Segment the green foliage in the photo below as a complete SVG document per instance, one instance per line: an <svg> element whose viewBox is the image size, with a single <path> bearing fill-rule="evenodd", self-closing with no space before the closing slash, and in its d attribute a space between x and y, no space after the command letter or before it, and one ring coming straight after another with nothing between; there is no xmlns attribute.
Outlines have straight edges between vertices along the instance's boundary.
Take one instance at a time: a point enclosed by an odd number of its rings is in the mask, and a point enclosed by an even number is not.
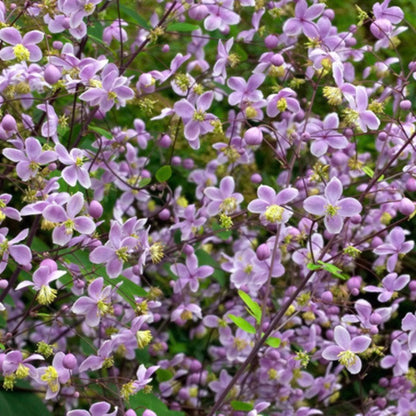
<svg viewBox="0 0 416 416"><path fill-rule="evenodd" d="M0 411L1 416L19 416L29 414L32 416L52 416L40 398L35 393L23 391L8 391L0 390ZM28 388L30 388L29 384L25 384ZM28 409L30 410L28 414Z"/></svg>
<svg viewBox="0 0 416 416"><path fill-rule="evenodd" d="M246 305L247 306L247 310L256 320L258 324L260 323L262 314L261 308L258 303L253 300L252 299L248 294L240 290L239 289L238 293L240 297Z"/></svg>
<svg viewBox="0 0 416 416"><path fill-rule="evenodd" d="M244 318L231 314L227 314L228 318L230 318L232 322L238 326L239 328L248 333L254 334L257 332L256 331L255 327L246 320Z"/></svg>
<svg viewBox="0 0 416 416"><path fill-rule="evenodd" d="M149 409L155 412L159 416L185 416L184 412L175 411L168 409L166 405L159 399L155 395L151 394L147 394L142 391L140 391L129 399L129 407L135 410L138 415L142 414L144 410Z"/></svg>
<svg viewBox="0 0 416 416"><path fill-rule="evenodd" d="M169 180L172 175L172 169L170 165L167 165L163 166L157 170L155 175L158 182L165 182Z"/></svg>

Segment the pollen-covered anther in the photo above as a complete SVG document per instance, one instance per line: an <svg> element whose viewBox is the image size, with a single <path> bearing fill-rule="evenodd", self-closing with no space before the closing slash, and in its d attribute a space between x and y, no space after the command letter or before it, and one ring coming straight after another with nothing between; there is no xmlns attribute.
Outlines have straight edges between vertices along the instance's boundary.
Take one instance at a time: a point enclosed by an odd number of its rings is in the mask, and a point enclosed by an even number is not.
<svg viewBox="0 0 416 416"><path fill-rule="evenodd" d="M282 221L284 210L284 208L278 205L274 204L275 205L271 205L266 209L265 213L265 217L267 221L274 223Z"/></svg>
<svg viewBox="0 0 416 416"><path fill-rule="evenodd" d="M48 305L52 303L56 297L57 295L57 290L50 287L46 285L42 285L41 288L38 293L37 298L39 304L44 305Z"/></svg>
<svg viewBox="0 0 416 416"><path fill-rule="evenodd" d="M28 49L22 44L18 44L14 46L13 50L17 60L20 61L25 61L29 60L30 56L30 53Z"/></svg>
<svg viewBox="0 0 416 416"><path fill-rule="evenodd" d="M357 359L357 357L355 353L349 350L347 350L340 352L337 357L340 363L341 364L348 368L352 366L356 363Z"/></svg>

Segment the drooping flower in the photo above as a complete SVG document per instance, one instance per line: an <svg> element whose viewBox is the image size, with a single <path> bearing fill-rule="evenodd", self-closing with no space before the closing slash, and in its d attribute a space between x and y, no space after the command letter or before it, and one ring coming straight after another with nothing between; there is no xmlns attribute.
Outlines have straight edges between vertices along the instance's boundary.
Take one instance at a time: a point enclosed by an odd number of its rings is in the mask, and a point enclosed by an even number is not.
<svg viewBox="0 0 416 416"><path fill-rule="evenodd" d="M345 366L348 371L352 374L358 374L363 366L361 360L357 354L366 351L371 342L371 338L364 335L357 336L352 339L349 332L342 326L339 325L335 327L334 334L335 345L327 346L322 352L322 357L327 360L332 361L338 360L340 364Z"/></svg>
<svg viewBox="0 0 416 416"><path fill-rule="evenodd" d="M324 221L326 229L333 234L338 233L343 229L344 218L353 216L359 213L362 208L361 204L353 198L345 198L341 199L343 188L342 184L338 178L333 177L324 189L325 196L318 196L316 195L306 198L304 202L304 209L313 215L324 216Z"/></svg>

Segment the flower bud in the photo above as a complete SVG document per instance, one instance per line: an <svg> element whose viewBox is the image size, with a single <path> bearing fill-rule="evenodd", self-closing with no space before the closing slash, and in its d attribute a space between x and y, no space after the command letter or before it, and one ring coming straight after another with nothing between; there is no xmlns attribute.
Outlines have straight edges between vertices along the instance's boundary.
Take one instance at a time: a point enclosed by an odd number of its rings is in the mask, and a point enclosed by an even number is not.
<svg viewBox="0 0 416 416"><path fill-rule="evenodd" d="M277 53L273 55L271 59L271 63L276 66L281 66L284 62L284 60L281 54Z"/></svg>
<svg viewBox="0 0 416 416"><path fill-rule="evenodd" d="M1 122L1 127L6 131L16 131L17 129L17 124L15 118L9 114L6 114L3 118Z"/></svg>
<svg viewBox="0 0 416 416"><path fill-rule="evenodd" d="M382 321L382 317L379 313L375 312L370 315L370 319L369 320L372 325L379 325Z"/></svg>
<svg viewBox="0 0 416 416"><path fill-rule="evenodd" d="M167 208L163 209L159 212L158 216L160 220L165 221L169 220L170 216L170 212L169 209L165 209Z"/></svg>
<svg viewBox="0 0 416 416"><path fill-rule="evenodd" d="M244 137L245 142L249 145L260 145L263 139L263 134L261 130L257 127L252 127L245 132Z"/></svg>
<svg viewBox="0 0 416 416"><path fill-rule="evenodd" d="M137 416L136 412L132 409L128 409L125 413L125 416ZM148 410L147 410L142 414L144 415ZM147 416L150 416L150 414L147 414Z"/></svg>
<svg viewBox="0 0 416 416"><path fill-rule="evenodd" d="M333 299L333 296L331 292L330 291L326 291L321 294L321 298L322 302L327 303L332 303Z"/></svg>
<svg viewBox="0 0 416 416"><path fill-rule="evenodd" d="M181 163L181 158L178 156L173 156L171 160L171 165L174 166L179 166Z"/></svg>
<svg viewBox="0 0 416 416"><path fill-rule="evenodd" d="M186 244L183 249L183 251L186 256L190 256L190 255L194 254L194 250L193 247L187 244Z"/></svg>
<svg viewBox="0 0 416 416"><path fill-rule="evenodd" d="M5 279L0 279L0 289L5 289L8 285L8 281Z"/></svg>
<svg viewBox="0 0 416 416"><path fill-rule="evenodd" d="M62 363L65 368L69 370L73 370L77 365L77 360L75 356L73 354L69 353L64 356Z"/></svg>
<svg viewBox="0 0 416 416"><path fill-rule="evenodd" d="M409 192L415 192L416 190L416 179L415 179L412 177L410 177L406 182L406 190Z"/></svg>
<svg viewBox="0 0 416 416"><path fill-rule="evenodd" d="M45 67L44 76L45 81L52 85L58 82L62 75L61 71L54 65L50 64L49 64Z"/></svg>
<svg viewBox="0 0 416 416"><path fill-rule="evenodd" d="M264 260L270 257L271 253L271 251L268 245L266 244L262 244L257 247L256 252L257 258L260 260Z"/></svg>
<svg viewBox="0 0 416 416"><path fill-rule="evenodd" d="M101 217L103 213L103 208L100 202L96 201L97 200L92 200L88 208L88 213L95 219L97 219Z"/></svg>
<svg viewBox="0 0 416 416"><path fill-rule="evenodd" d="M161 49L163 53L166 53L170 51L170 46L168 44L164 44Z"/></svg>
<svg viewBox="0 0 416 416"><path fill-rule="evenodd" d="M188 14L191 19L197 20L201 20L205 18L209 13L209 12L208 8L204 5L200 4L196 4L198 5L193 6L188 10Z"/></svg>
<svg viewBox="0 0 416 416"><path fill-rule="evenodd" d="M411 109L412 105L411 101L409 100L402 100L399 105L401 109L407 111Z"/></svg>
<svg viewBox="0 0 416 416"><path fill-rule="evenodd" d="M413 202L408 198L404 198L400 201L399 205L399 209L400 213L407 216L407 215L411 215L414 211L415 210L415 206Z"/></svg>
<svg viewBox="0 0 416 416"><path fill-rule="evenodd" d="M182 165L185 169L189 170L193 169L194 165L194 161L192 159L188 158L184 159L183 158Z"/></svg>
<svg viewBox="0 0 416 416"><path fill-rule="evenodd" d="M362 278L359 276L353 276L348 280L346 284L349 290L351 291L354 289L359 289L362 283Z"/></svg>
<svg viewBox="0 0 416 416"><path fill-rule="evenodd" d="M172 142L172 141L169 135L165 134L163 135L162 135L158 141L158 145L162 148L168 148L171 146Z"/></svg>
<svg viewBox="0 0 416 416"><path fill-rule="evenodd" d="M257 184L262 182L262 176L260 174L256 173L254 174L252 174L250 179L252 183Z"/></svg>
<svg viewBox="0 0 416 416"><path fill-rule="evenodd" d="M411 280L408 286L410 291L416 291L416 280L412 280L412 282Z"/></svg>
<svg viewBox="0 0 416 416"><path fill-rule="evenodd" d="M264 41L265 45L268 49L272 49L277 47L278 43L278 38L276 35L272 35L272 34L266 37Z"/></svg>
<svg viewBox="0 0 416 416"><path fill-rule="evenodd" d="M57 50L58 50L62 49L63 45L64 44L60 41L54 41L52 44L53 48Z"/></svg>

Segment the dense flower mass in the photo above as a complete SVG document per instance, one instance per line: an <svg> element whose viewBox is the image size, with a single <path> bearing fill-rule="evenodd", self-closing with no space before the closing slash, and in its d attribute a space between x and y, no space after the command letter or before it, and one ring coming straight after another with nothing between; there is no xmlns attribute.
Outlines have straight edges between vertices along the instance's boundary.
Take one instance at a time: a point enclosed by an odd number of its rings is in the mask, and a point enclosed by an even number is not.
<svg viewBox="0 0 416 416"><path fill-rule="evenodd" d="M415 275L416 125L415 103L416 62L413 55L414 13L411 2L395 0L356 2L305 0L205 0L169 1L35 0L20 2L0 1L0 416L211 416L302 416L319 415L368 416L412 416L416 407L416 279Z"/></svg>

